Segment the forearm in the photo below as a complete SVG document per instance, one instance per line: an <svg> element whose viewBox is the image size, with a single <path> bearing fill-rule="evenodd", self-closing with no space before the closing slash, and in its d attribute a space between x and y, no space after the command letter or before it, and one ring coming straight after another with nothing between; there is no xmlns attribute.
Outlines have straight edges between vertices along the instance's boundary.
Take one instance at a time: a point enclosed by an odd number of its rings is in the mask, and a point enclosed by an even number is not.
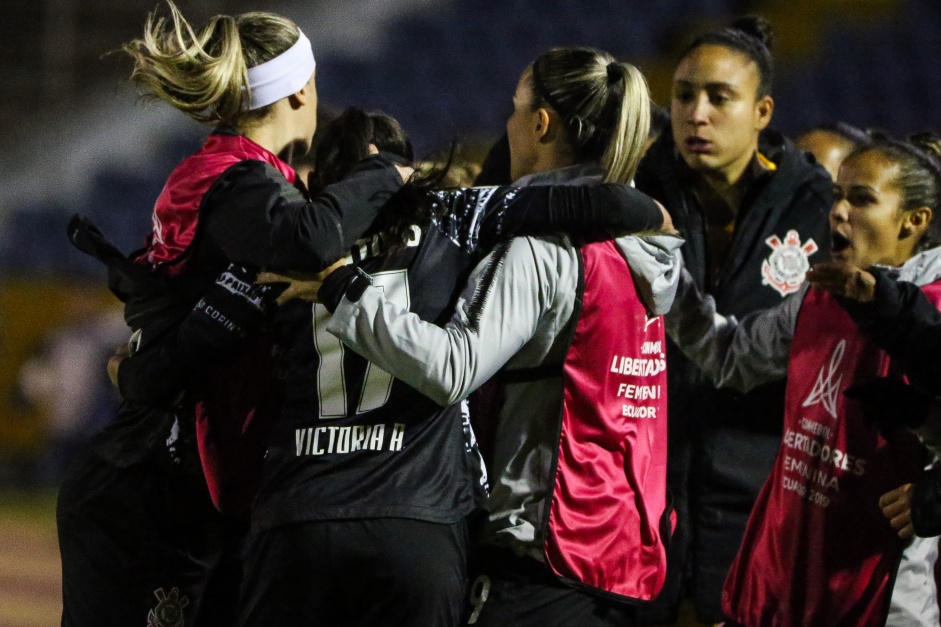
<svg viewBox="0 0 941 627"><path fill-rule="evenodd" d="M439 404L448 405L461 400L494 375L532 336L546 301L541 296L532 259L525 242L514 242L510 251L498 249L478 266L461 296L455 315L444 328L428 323L385 299L381 290L371 287L342 301L327 326L328 330L358 353L396 377L414 387Z"/></svg>
<svg viewBox="0 0 941 627"><path fill-rule="evenodd" d="M775 308L749 315L740 322L731 316L726 317L716 312L713 297L699 293L689 273L684 270L673 306L665 318L669 335L687 357L701 369L717 387L729 387L746 392L759 385L786 378L790 346L803 291L787 299Z"/></svg>
<svg viewBox="0 0 941 627"><path fill-rule="evenodd" d="M272 258L266 268L306 271L320 271L331 263L347 255L354 244L369 229L382 207L402 185L401 176L390 162L379 161L368 168L357 171L345 179L326 188L324 192L298 211L286 206L283 211L276 210L271 234Z"/></svg>
<svg viewBox="0 0 941 627"><path fill-rule="evenodd" d="M384 299L381 289L368 287L357 302L343 300L326 328L356 352L442 406L450 405L464 398L496 372L481 368L479 339L464 327L452 325L442 328L423 321L417 316Z"/></svg>
<svg viewBox="0 0 941 627"><path fill-rule="evenodd" d="M229 266L219 277L185 318L142 346L139 351L122 361L118 371L118 386L123 399L142 405L158 408L170 408L180 401L185 392L199 389L214 366L237 351L249 336L257 333L264 319L263 300L270 287L252 285L256 272L243 267Z"/></svg>
<svg viewBox="0 0 941 627"><path fill-rule="evenodd" d="M659 205L649 197L626 185L609 184L585 186L547 186L471 188L433 192L437 219L441 229L467 250L490 249L498 243L519 236L529 235L533 236L566 233L581 241L598 241L622 234L656 230L662 226L664 217Z"/></svg>
<svg viewBox="0 0 941 627"><path fill-rule="evenodd" d="M377 155L366 160L347 178L328 187L314 199L308 200L296 189L258 163L244 162L230 168L210 194L205 229L209 238L231 262L250 266L316 272L347 254L353 244L370 226L381 208L403 183L393 161Z"/></svg>
<svg viewBox="0 0 941 627"><path fill-rule="evenodd" d="M657 230L663 225L663 215L659 206L653 199L627 185L607 184L583 186L532 186L520 188L503 202L491 203L484 217L480 240L486 245L517 235L544 235L563 231L578 240L597 241L623 234Z"/></svg>

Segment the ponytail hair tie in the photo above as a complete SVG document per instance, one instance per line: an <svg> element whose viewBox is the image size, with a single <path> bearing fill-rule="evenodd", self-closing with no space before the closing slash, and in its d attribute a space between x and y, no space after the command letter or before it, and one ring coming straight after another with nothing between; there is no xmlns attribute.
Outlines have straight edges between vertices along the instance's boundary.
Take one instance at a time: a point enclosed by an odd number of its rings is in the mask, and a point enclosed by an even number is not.
<svg viewBox="0 0 941 627"><path fill-rule="evenodd" d="M624 79L625 75L624 69L621 64L615 61L609 62L606 67L608 83L612 84Z"/></svg>

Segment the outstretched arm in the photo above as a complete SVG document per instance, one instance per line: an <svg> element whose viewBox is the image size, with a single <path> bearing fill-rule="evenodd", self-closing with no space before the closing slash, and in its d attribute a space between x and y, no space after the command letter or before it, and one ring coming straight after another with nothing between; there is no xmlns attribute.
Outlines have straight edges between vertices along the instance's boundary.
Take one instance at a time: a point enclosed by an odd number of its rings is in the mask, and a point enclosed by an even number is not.
<svg viewBox="0 0 941 627"><path fill-rule="evenodd" d="M761 384L786 378L791 343L798 313L805 293L804 289L786 298L776 307L750 314L739 321L733 316L724 316L717 312L713 298L698 291L691 276L684 267L676 298L670 311L665 317L668 335L680 348L712 381L718 387L730 387L746 392Z"/></svg>

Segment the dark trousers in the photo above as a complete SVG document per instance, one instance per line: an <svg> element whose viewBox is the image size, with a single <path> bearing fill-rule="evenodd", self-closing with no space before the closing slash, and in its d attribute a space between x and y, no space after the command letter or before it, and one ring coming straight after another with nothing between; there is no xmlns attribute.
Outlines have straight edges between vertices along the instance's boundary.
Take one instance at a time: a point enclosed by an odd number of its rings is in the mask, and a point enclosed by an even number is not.
<svg viewBox="0 0 941 627"><path fill-rule="evenodd" d="M780 436L734 429L714 428L705 433L671 435L668 466L668 484L673 495L677 516L677 524L669 546L667 578L663 589L654 603L641 609L642 625L675 623L682 596L691 598L698 621L709 623L722 622L721 594L726 577L740 546L751 510L768 475L780 445Z"/></svg>
<svg viewBox="0 0 941 627"><path fill-rule="evenodd" d="M202 477L170 470L146 459L124 467L115 466L88 449L74 461L61 487L57 507L57 526L62 565L63 603L62 627L127 627L131 625L154 627L223 627L233 625L241 572L241 545L245 526L223 518L213 507Z"/></svg>
<svg viewBox="0 0 941 627"><path fill-rule="evenodd" d="M635 607L603 598L590 592L574 588L561 583L546 566L532 558L516 556L508 550L493 549L484 552L474 566L470 594L471 612L468 624L478 627L629 627L637 624Z"/></svg>
<svg viewBox="0 0 941 627"><path fill-rule="evenodd" d="M239 624L245 627L321 627L368 627L379 626L449 627L460 624L466 587L467 527L464 521L452 524L438 524L410 519L379 518L371 519L306 522L275 527L252 537L248 546L244 584L239 611Z"/></svg>

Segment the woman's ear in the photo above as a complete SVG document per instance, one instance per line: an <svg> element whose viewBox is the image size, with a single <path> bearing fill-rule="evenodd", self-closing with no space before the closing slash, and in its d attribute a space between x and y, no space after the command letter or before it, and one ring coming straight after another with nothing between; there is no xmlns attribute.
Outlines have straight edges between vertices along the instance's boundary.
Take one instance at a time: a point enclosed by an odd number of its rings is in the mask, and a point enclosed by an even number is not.
<svg viewBox="0 0 941 627"><path fill-rule="evenodd" d="M932 221L933 215L931 208L925 206L906 212L900 228L899 238L903 239L914 235L918 240L927 231Z"/></svg>
<svg viewBox="0 0 941 627"><path fill-rule="evenodd" d="M544 108L540 108L535 111L536 122L535 137L537 142L543 144L547 144L555 142L560 139L567 142L563 121L560 115L553 110Z"/></svg>
<svg viewBox="0 0 941 627"><path fill-rule="evenodd" d="M756 102L756 130L760 131L765 129L770 124L774 109L774 102L771 96L766 95Z"/></svg>
<svg viewBox="0 0 941 627"><path fill-rule="evenodd" d="M307 104L310 98L310 91L307 85L306 85L297 92L289 96L288 99L292 109L298 109Z"/></svg>
<svg viewBox="0 0 941 627"><path fill-rule="evenodd" d="M537 141L541 141L551 139L550 131L552 126L552 117L547 109L543 108L540 108L535 111L535 115L534 117L536 125L534 130Z"/></svg>

